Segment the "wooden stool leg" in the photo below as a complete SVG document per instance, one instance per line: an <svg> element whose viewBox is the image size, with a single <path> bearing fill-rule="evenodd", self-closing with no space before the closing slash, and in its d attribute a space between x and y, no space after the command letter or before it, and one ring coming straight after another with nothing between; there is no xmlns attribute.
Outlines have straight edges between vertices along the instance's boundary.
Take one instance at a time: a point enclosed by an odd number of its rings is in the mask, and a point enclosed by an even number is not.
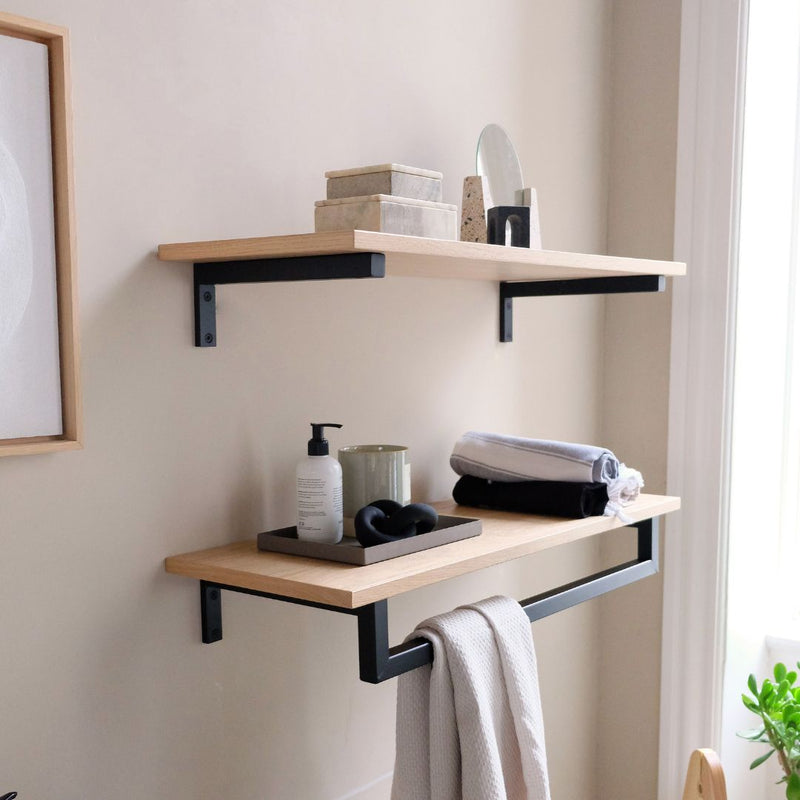
<svg viewBox="0 0 800 800"><path fill-rule="evenodd" d="M683 800L727 800L726 784L722 765L716 753L710 749L698 749L692 753L687 771Z"/></svg>

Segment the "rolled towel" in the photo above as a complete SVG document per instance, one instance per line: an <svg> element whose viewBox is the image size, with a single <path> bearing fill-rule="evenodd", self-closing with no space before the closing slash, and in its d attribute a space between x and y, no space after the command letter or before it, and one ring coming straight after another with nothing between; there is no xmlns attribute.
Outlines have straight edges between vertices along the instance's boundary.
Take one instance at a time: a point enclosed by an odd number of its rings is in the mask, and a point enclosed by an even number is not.
<svg viewBox="0 0 800 800"><path fill-rule="evenodd" d="M609 500L624 505L628 505L637 499L644 484L643 478L641 472L632 468L628 467L623 463L620 463L618 477L608 485Z"/></svg>
<svg viewBox="0 0 800 800"><path fill-rule="evenodd" d="M504 482L532 480L563 481L609 484L618 477L619 462L610 450L595 446L547 440L539 440L481 432L469 431L456 442L450 460L451 466L457 474Z"/></svg>
<svg viewBox="0 0 800 800"><path fill-rule="evenodd" d="M453 497L460 505L578 519L593 516L603 516L609 498L606 483L586 483L555 481L536 481L504 482L490 481L472 476L461 476L453 489Z"/></svg>
<svg viewBox="0 0 800 800"><path fill-rule="evenodd" d="M609 501L604 512L606 516L616 516L622 521L627 523L631 521L623 511L623 507L633 502L637 499L644 484L642 474L637 470L627 467L624 463L620 463L618 477L608 485Z"/></svg>

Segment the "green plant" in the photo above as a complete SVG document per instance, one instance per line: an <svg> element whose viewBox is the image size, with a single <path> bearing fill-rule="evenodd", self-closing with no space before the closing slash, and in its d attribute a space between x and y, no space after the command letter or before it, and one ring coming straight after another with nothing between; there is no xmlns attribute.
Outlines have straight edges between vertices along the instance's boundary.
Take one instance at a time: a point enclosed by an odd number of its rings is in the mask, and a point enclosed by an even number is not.
<svg viewBox="0 0 800 800"><path fill-rule="evenodd" d="M752 695L742 694L744 706L760 717L761 725L755 729L738 733L743 739L768 744L770 749L751 763L750 769L754 769L765 762L773 753L777 753L777 757L784 774L779 783L786 783L786 800L800 800L800 686L794 687L799 673L795 671L789 672L783 663L777 663L773 668L774 682L766 678L759 689L755 676L751 674L748 679L748 687Z"/></svg>

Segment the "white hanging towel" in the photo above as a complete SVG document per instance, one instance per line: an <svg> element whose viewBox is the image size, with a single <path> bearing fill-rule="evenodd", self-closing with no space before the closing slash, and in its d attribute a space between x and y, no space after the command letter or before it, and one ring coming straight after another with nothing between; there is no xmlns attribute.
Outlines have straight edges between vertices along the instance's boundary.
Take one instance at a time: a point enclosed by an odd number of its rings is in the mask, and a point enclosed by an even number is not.
<svg viewBox="0 0 800 800"><path fill-rule="evenodd" d="M434 663L399 676L397 714L397 750L391 800L549 800L544 731L533 642L528 617L517 602L506 597L493 597L422 622L411 636L422 636L433 643Z"/></svg>

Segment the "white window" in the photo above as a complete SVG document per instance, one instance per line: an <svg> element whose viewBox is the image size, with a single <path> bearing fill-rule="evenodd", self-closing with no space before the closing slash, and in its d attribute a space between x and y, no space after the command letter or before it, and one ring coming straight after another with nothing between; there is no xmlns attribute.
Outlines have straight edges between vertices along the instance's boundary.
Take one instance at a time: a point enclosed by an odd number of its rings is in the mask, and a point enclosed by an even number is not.
<svg viewBox="0 0 800 800"><path fill-rule="evenodd" d="M794 665L799 653L789 642L800 639L800 591L796 579L800 553L800 297L798 290L798 246L800 242L800 108L800 3L764 2L749 4L740 183L741 197L739 224L730 485L726 656L722 721L723 751L732 800L785 797L783 787L774 785L781 775L777 762L769 761L749 776L747 766L765 748L735 739L735 731L755 726L756 718L742 707L741 699L749 672L766 678L777 659Z"/></svg>

